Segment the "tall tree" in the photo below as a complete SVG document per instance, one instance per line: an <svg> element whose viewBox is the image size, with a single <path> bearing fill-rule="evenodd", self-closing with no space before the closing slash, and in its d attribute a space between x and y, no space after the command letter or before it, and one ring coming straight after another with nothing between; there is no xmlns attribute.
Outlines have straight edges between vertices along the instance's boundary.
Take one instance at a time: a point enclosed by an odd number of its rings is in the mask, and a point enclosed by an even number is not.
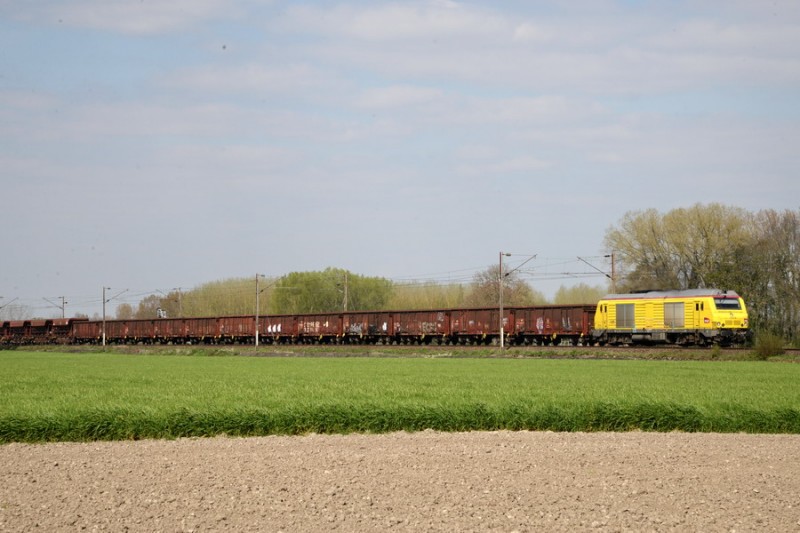
<svg viewBox="0 0 800 533"><path fill-rule="evenodd" d="M767 330L789 340L800 341L800 212L766 210L758 213L755 219L755 238L752 246L743 252L740 260L743 264L740 275L746 278L749 288L748 295L751 306L750 312L752 325L760 330Z"/></svg>
<svg viewBox="0 0 800 533"><path fill-rule="evenodd" d="M627 213L620 222L619 227L609 229L605 238L607 248L616 252L619 266L628 273L619 285L625 290L662 289L684 289L710 286L714 281L715 272L736 261L735 248L750 246L752 218L746 211L717 204L697 204L689 208L675 209L663 215L654 209Z"/></svg>
<svg viewBox="0 0 800 533"><path fill-rule="evenodd" d="M360 276L342 269L328 268L321 272L294 272L280 278L275 284L271 300L271 311L276 314L295 313L330 312L348 310L368 310L384 308L392 291L392 283L384 278Z"/></svg>

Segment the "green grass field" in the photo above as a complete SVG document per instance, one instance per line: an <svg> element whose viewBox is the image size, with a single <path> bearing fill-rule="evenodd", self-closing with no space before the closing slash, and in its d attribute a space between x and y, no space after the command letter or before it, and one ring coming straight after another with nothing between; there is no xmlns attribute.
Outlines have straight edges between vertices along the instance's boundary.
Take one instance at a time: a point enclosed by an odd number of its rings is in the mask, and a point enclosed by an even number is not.
<svg viewBox="0 0 800 533"><path fill-rule="evenodd" d="M0 354L0 442L70 441L185 437L190 436L370 432L433 429L449 431L499 429L573 431L626 430L800 433L800 365L783 363L609 360L397 358L217 357L91 353L74 354L9 351Z"/></svg>

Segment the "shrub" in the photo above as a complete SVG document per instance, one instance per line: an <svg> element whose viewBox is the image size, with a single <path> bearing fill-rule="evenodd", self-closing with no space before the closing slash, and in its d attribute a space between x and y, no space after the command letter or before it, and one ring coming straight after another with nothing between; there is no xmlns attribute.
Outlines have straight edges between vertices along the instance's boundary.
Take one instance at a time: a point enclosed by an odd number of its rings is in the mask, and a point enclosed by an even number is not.
<svg viewBox="0 0 800 533"><path fill-rule="evenodd" d="M711 351L711 359L715 360L719 359L719 358L721 354L721 349L720 345L716 344L714 344Z"/></svg>
<svg viewBox="0 0 800 533"><path fill-rule="evenodd" d="M782 337L773 333L763 332L757 336L755 347L755 354L758 359L765 360L770 356L783 355L785 352L784 345L784 341Z"/></svg>

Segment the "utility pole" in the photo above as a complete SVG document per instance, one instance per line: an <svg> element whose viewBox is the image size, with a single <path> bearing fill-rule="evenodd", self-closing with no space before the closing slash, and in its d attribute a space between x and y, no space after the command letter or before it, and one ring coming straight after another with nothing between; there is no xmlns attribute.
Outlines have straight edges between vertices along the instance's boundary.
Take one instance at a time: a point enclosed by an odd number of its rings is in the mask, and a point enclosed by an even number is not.
<svg viewBox="0 0 800 533"><path fill-rule="evenodd" d="M503 297L503 281L504 277L503 270L503 256L509 257L513 254L509 253L505 253L501 251L499 254L499 271L498 275L499 287L499 321L500 343L501 350L504 348L504 320Z"/></svg>
<svg viewBox="0 0 800 533"><path fill-rule="evenodd" d="M105 347L106 343L106 305L107 301L106 298L106 291L111 289L104 286L102 294L102 346Z"/></svg>
<svg viewBox="0 0 800 533"><path fill-rule="evenodd" d="M60 297L56 297L61 299L61 306L56 303L46 298L42 298L46 301L52 305L56 307L61 309L62 313L62 319L65 318L65 307L68 302L65 301L65 297L63 296L58 296Z"/></svg>
<svg viewBox="0 0 800 533"><path fill-rule="evenodd" d="M348 273L349 272L345 271L344 276L344 286L343 307L343 311L347 313L348 305Z"/></svg>
<svg viewBox="0 0 800 533"><path fill-rule="evenodd" d="M611 265L611 290L612 294L616 292L616 280L615 257L615 252L610 253Z"/></svg>
<svg viewBox="0 0 800 533"><path fill-rule="evenodd" d="M256 273L255 277L256 293L255 323L255 337L254 344L255 348L258 348L259 342L259 308L260 300L259 279L262 275Z"/></svg>
<svg viewBox="0 0 800 533"><path fill-rule="evenodd" d="M177 287L172 289L177 292L177 301L179 308L178 313L178 317L182 319L182 295L181 288Z"/></svg>
<svg viewBox="0 0 800 533"><path fill-rule="evenodd" d="M610 280L611 286L611 293L615 293L616 289L615 285L616 283L615 260L615 253L613 252L602 257L611 259L611 273L609 274L598 268L586 260L579 256L576 258L605 276Z"/></svg>
<svg viewBox="0 0 800 533"><path fill-rule="evenodd" d="M105 347L106 345L106 303L110 302L128 290L129 289L124 289L115 295L107 299L106 296L106 290L111 290L111 288L104 286L102 293L103 297L102 312L102 346Z"/></svg>
<svg viewBox="0 0 800 533"><path fill-rule="evenodd" d="M499 305L500 315L499 319L500 341L500 347L504 349L504 320L503 297L503 282L504 278L521 269L521 267L537 257L537 254L529 255L527 259L513 269L506 273L503 272L503 257L510 257L513 255L524 255L520 254L505 253L501 251L499 254L499 270L498 274L499 296Z"/></svg>

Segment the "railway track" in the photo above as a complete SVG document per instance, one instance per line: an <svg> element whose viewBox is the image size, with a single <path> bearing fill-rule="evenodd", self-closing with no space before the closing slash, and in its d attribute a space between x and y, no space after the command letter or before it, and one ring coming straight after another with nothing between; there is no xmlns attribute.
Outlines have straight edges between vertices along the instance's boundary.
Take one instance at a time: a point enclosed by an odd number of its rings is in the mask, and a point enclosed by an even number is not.
<svg viewBox="0 0 800 533"><path fill-rule="evenodd" d="M659 346L617 347L563 346L510 347L502 350L497 346L446 346L414 345L386 346L381 345L365 346L288 346L272 347L266 350L254 350L240 347L235 353L245 356L268 357L368 357L389 358L393 357L426 358L457 358L552 359L617 360L629 359L675 361L752 361L758 359L753 348L723 348L719 349L691 347ZM779 360L800 363L800 349L786 349Z"/></svg>
<svg viewBox="0 0 800 533"><path fill-rule="evenodd" d="M602 346L566 345L532 346L506 346L503 350L497 345L376 344L262 344L257 347L245 344L207 345L177 344L115 344L103 348L97 345L48 345L4 346L8 349L59 351L63 350L92 352L100 350L130 354L210 354L267 357L401 357L464 358L481 357L504 358L559 358L582 359L644 359L667 360L753 360L757 358L755 347L730 347L726 348L666 345ZM800 348L785 348L779 359L800 362Z"/></svg>
<svg viewBox="0 0 800 533"><path fill-rule="evenodd" d="M366 357L475 358L485 357L494 358L612 359L693 360L703 361L722 360L755 360L755 348L716 348L682 347L668 345L619 347L599 346L513 346L502 349L498 346L409 345L261 345L257 347L241 345L118 345L107 347L109 351L134 354L184 354L188 353L230 355L254 357ZM781 359L800 362L800 349L786 349ZM81 350L94 351L100 347L80 347L72 346L69 350Z"/></svg>

